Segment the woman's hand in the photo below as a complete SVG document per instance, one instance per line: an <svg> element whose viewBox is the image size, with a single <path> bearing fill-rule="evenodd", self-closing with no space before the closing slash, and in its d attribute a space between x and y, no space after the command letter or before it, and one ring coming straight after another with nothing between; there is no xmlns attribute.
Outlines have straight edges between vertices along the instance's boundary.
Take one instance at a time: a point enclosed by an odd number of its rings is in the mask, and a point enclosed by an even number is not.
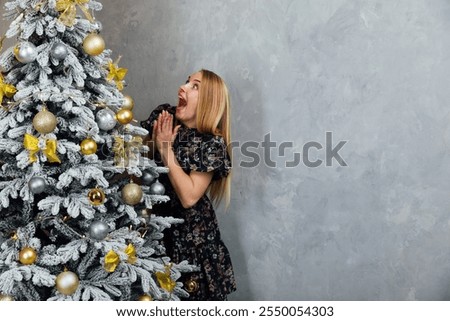
<svg viewBox="0 0 450 321"><path fill-rule="evenodd" d="M153 127L153 131L152 136L156 144L157 149L161 154L171 149L174 140L178 132L180 125L173 128L173 116L166 111L161 112Z"/></svg>
<svg viewBox="0 0 450 321"><path fill-rule="evenodd" d="M171 147L180 127L180 125L173 128L173 116L164 110L155 122L153 127L152 138L155 143L156 147L161 155L161 159L164 165L169 168L168 177L181 203L184 208L189 208L195 205L198 201L205 193L213 177L213 172L206 173L193 171L189 174L186 174L179 164Z"/></svg>

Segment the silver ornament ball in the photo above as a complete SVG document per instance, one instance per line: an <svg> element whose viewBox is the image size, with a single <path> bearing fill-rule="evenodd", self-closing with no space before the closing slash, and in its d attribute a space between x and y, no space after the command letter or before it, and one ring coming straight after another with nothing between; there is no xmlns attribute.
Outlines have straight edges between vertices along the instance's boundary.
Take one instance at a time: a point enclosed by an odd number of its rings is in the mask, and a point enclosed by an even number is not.
<svg viewBox="0 0 450 321"><path fill-rule="evenodd" d="M156 181L156 182L151 185L150 189L150 193L153 194L160 195L164 195L165 191L165 189L163 185L157 180Z"/></svg>
<svg viewBox="0 0 450 321"><path fill-rule="evenodd" d="M38 54L37 49L34 44L33 44L29 42L20 42L14 49L14 53L17 60L22 63L28 63L32 62L36 59Z"/></svg>
<svg viewBox="0 0 450 321"><path fill-rule="evenodd" d="M90 237L96 240L101 240L105 239L108 234L109 230L109 226L105 223L100 221L95 221L93 222L92 222L89 228L89 233Z"/></svg>
<svg viewBox="0 0 450 321"><path fill-rule="evenodd" d="M143 184L148 185L152 184L156 177L151 173L146 171L144 172L143 173L141 178L143 183Z"/></svg>
<svg viewBox="0 0 450 321"><path fill-rule="evenodd" d="M46 188L46 184L45 180L41 177L34 177L29 180L28 185L31 192L35 194L39 194L43 192L44 192L45 188Z"/></svg>
<svg viewBox="0 0 450 321"><path fill-rule="evenodd" d="M58 60L62 60L66 58L68 54L68 51L67 46L61 43L55 43L52 47L50 53L52 57Z"/></svg>
<svg viewBox="0 0 450 321"><path fill-rule="evenodd" d="M108 131L112 129L116 126L117 122L115 115L115 113L111 110L106 108L99 111L96 116L96 119L98 126L101 130Z"/></svg>

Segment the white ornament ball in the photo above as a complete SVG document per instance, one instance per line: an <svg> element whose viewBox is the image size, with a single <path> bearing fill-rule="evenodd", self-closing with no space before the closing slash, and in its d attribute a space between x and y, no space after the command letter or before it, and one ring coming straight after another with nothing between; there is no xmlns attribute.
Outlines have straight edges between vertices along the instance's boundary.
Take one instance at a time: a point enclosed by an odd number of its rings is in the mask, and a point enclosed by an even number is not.
<svg viewBox="0 0 450 321"><path fill-rule="evenodd" d="M58 60L62 60L66 58L68 54L68 51L67 46L61 43L55 43L52 47L50 53L52 57Z"/></svg>
<svg viewBox="0 0 450 321"><path fill-rule="evenodd" d="M29 42L20 42L14 49L14 54L17 60L22 63L28 63L32 62L36 59L38 54L37 49L34 44L33 44Z"/></svg>
<svg viewBox="0 0 450 321"><path fill-rule="evenodd" d="M96 120L99 128L102 130L107 131L111 130L116 127L117 122L115 113L111 110L106 108L99 111L96 116Z"/></svg>
<svg viewBox="0 0 450 321"><path fill-rule="evenodd" d="M96 240L101 240L105 239L109 232L109 227L106 223L99 221L96 221L92 222L89 228L89 233L90 237Z"/></svg>
<svg viewBox="0 0 450 321"><path fill-rule="evenodd" d="M57 290L62 294L67 295L71 295L77 291L79 284L79 279L78 277L75 273L68 271L59 274L56 279L55 282Z"/></svg>

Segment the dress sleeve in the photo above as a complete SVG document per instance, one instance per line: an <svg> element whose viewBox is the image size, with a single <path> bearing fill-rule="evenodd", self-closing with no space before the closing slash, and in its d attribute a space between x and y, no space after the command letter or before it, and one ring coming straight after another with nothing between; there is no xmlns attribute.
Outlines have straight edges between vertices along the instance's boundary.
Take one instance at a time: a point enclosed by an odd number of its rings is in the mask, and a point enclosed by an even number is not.
<svg viewBox="0 0 450 321"><path fill-rule="evenodd" d="M149 131L149 133L150 137L151 137L153 130L153 124L155 120L157 120L158 117L161 112L165 110L169 112L171 114L175 114L175 108L177 107L174 107L169 104L162 104L155 108L151 113L147 120L143 121L141 121L141 127L142 127Z"/></svg>
<svg viewBox="0 0 450 321"><path fill-rule="evenodd" d="M191 171L204 172L214 172L213 181L227 176L230 172L232 167L230 158L223 137L217 136L213 136L199 141L195 146L195 148L189 159L189 166Z"/></svg>

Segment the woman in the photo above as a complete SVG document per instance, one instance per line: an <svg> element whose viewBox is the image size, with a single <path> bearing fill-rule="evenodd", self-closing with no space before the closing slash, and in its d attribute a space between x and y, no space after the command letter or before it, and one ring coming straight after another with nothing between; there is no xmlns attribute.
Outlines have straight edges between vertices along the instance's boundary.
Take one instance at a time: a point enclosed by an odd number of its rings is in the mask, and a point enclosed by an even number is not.
<svg viewBox="0 0 450 321"><path fill-rule="evenodd" d="M200 271L183 276L184 287L190 294L189 300L226 300L228 294L236 290L235 279L229 253L221 238L215 213L210 200L207 195L208 191L211 199L217 203L224 199L228 207L230 195L231 150L229 146L230 140L230 107L227 87L222 79L211 71L202 70L191 75L185 84L180 87L178 93L178 106L172 107L168 104L157 107L151 114L148 120L141 123L152 134L149 138L156 148L154 158L157 165L169 167L169 175L160 177L160 182L166 186L166 194L172 199L168 202L154 206L152 212L161 215L168 215L184 219L184 223L173 226L165 235L164 240L168 256L176 263L186 260L200 267Z"/></svg>

